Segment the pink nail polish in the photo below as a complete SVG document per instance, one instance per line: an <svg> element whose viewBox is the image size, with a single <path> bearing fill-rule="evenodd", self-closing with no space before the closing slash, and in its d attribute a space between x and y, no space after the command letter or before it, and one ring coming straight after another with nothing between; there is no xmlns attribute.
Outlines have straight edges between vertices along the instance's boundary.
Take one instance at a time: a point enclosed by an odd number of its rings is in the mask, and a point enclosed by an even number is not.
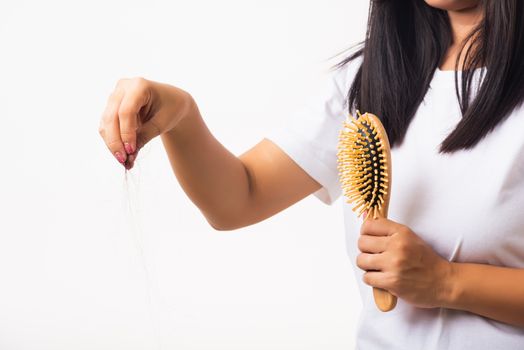
<svg viewBox="0 0 524 350"><path fill-rule="evenodd" d="M125 149L128 154L130 154L134 153L135 150L133 145L129 143L125 142L124 145Z"/></svg>
<svg viewBox="0 0 524 350"><path fill-rule="evenodd" d="M123 164L125 163L125 159L120 152L115 152L115 156L119 162Z"/></svg>

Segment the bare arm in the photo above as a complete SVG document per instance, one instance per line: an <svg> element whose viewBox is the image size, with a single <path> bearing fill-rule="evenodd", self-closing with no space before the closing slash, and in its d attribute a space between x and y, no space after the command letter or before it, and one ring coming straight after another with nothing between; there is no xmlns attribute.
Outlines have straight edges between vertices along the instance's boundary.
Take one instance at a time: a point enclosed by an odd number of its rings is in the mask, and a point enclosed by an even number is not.
<svg viewBox="0 0 524 350"><path fill-rule="evenodd" d="M444 298L444 307L472 312L496 320L517 326L524 327L524 269L510 268L483 264L463 263L451 263L451 273L449 293Z"/></svg>
<svg viewBox="0 0 524 350"><path fill-rule="evenodd" d="M232 154L213 136L205 124L195 102L190 112L174 129L160 135L175 175L189 198L197 205L211 225L217 230L232 230L259 222L281 211L320 188L320 184L313 179L278 147L265 138L239 157Z"/></svg>
<svg viewBox="0 0 524 350"><path fill-rule="evenodd" d="M496 266L485 264L450 262L435 252L432 247L407 226L386 218L379 218L375 220L366 220L362 225L358 245L362 253L358 255L356 265L366 271L362 281L372 286L385 289L415 306L426 308L440 307L466 311L519 327L524 327L524 269Z"/></svg>
<svg viewBox="0 0 524 350"><path fill-rule="evenodd" d="M275 214L317 190L321 186L279 148L268 140L264 139L239 157L232 154L212 135L206 125L192 96L184 90L170 85L139 78L120 79L109 97L99 125L99 132L109 150L126 169L131 169L140 149L153 138L160 135L174 172L183 189L192 201L196 204L212 227L218 230L231 230L256 223Z"/></svg>

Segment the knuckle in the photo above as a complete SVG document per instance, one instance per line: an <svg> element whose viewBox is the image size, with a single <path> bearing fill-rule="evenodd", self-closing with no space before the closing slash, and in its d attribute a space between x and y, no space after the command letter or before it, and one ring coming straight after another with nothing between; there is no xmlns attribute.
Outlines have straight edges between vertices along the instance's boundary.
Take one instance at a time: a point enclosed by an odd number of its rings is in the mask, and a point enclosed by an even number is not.
<svg viewBox="0 0 524 350"><path fill-rule="evenodd" d="M401 284L401 279L399 274L396 273L392 273L388 279L388 286L390 286L390 288L397 290Z"/></svg>
<svg viewBox="0 0 524 350"><path fill-rule="evenodd" d="M396 270L401 270L404 265L405 265L406 261L405 257L400 255L396 255L398 256L393 257L391 261L391 266Z"/></svg>
<svg viewBox="0 0 524 350"><path fill-rule="evenodd" d="M408 235L410 231L409 227L408 227L404 225L403 225L398 229L399 233L403 236Z"/></svg>
<svg viewBox="0 0 524 350"><path fill-rule="evenodd" d="M364 233L369 231L370 220L366 220L366 222L365 220L361 226L361 228L360 233L363 234L364 234Z"/></svg>
<svg viewBox="0 0 524 350"><path fill-rule="evenodd" d="M182 90L184 95L189 102L192 103L196 103L196 101L192 94L189 92L185 90Z"/></svg>
<svg viewBox="0 0 524 350"><path fill-rule="evenodd" d="M196 102L193 96L187 91L183 89L179 88L177 88L179 93L183 100L189 103L194 103Z"/></svg>
<svg viewBox="0 0 524 350"><path fill-rule="evenodd" d="M359 268L364 269L365 269L366 265L366 259L364 255L364 254L360 253L362 254L357 255L357 258L356 263Z"/></svg>
<svg viewBox="0 0 524 350"><path fill-rule="evenodd" d="M407 251L409 246L409 242L401 236L399 238L398 236L394 238L391 243L394 249L402 253Z"/></svg>
<svg viewBox="0 0 524 350"><path fill-rule="evenodd" d="M363 258L362 254L358 254L356 260L356 265L360 268L362 268Z"/></svg>
<svg viewBox="0 0 524 350"><path fill-rule="evenodd" d="M129 80L128 78L122 78L118 79L118 80L116 84L116 87L120 87L126 84Z"/></svg>
<svg viewBox="0 0 524 350"><path fill-rule="evenodd" d="M135 86L140 87L145 87L147 84L147 80L145 78L141 77L136 77L132 79Z"/></svg>
<svg viewBox="0 0 524 350"><path fill-rule="evenodd" d="M365 243L364 240L365 239L364 236L361 235L358 239L357 245L359 249L359 250L363 250L364 244Z"/></svg>
<svg viewBox="0 0 524 350"><path fill-rule="evenodd" d="M112 120L110 119L114 116L112 116L108 109L106 109L102 115L100 122L100 128L104 128L106 123L108 123Z"/></svg>
<svg viewBox="0 0 524 350"><path fill-rule="evenodd" d="M107 101L107 107L118 102L118 101L121 97L121 89L119 88L115 88L109 95Z"/></svg>

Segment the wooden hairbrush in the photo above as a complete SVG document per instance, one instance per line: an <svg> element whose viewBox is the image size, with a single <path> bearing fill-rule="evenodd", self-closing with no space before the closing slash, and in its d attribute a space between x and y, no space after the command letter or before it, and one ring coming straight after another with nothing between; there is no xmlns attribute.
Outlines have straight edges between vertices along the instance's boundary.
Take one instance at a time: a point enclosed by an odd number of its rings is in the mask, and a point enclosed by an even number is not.
<svg viewBox="0 0 524 350"><path fill-rule="evenodd" d="M390 197L391 179L391 158L389 141L385 129L377 116L369 113L361 114L357 110L358 120L351 116L350 120L344 120L343 127L340 131L337 158L339 177L344 194L347 198L347 203L354 203L353 211L359 210L358 218L366 211L364 221L368 219L387 218ZM373 287L374 302L381 311L390 311L396 306L397 298L386 290Z"/></svg>

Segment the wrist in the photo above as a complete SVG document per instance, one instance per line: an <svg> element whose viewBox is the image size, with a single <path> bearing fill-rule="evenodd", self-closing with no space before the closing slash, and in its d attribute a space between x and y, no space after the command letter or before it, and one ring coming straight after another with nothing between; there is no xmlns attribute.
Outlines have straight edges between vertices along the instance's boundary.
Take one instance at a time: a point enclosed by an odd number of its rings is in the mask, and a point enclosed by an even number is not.
<svg viewBox="0 0 524 350"><path fill-rule="evenodd" d="M444 276L442 280L439 296L439 306L445 308L456 308L460 293L460 263L446 261L444 271Z"/></svg>
<svg viewBox="0 0 524 350"><path fill-rule="evenodd" d="M182 122L185 119L196 110L196 103L190 93L176 86L165 83L150 81L151 101L148 113L151 117L143 123L151 122L157 129L157 135L172 133Z"/></svg>
<svg viewBox="0 0 524 350"><path fill-rule="evenodd" d="M200 143L204 141L208 135L209 132L201 116L197 104L189 94L187 100L184 100L184 107L179 110L184 112L183 113L175 125L161 135L162 140L172 145L177 148L185 147L196 142Z"/></svg>

